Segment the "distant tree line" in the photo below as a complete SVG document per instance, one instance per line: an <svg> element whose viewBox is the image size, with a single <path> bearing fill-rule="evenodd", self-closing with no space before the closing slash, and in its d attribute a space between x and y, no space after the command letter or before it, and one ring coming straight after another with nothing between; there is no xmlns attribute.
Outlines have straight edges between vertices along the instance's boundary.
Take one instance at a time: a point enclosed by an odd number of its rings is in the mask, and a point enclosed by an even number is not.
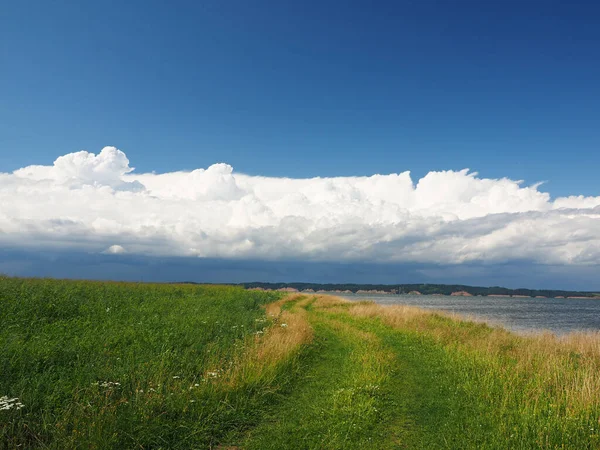
<svg viewBox="0 0 600 450"><path fill-rule="evenodd" d="M431 284L333 284L307 283L281 283L251 282L249 283L238 284L246 288L257 288L270 289L293 288L301 291L311 289L315 291L323 290L326 291L350 291L354 293L361 290L366 291L372 290L383 291L392 294L406 294L412 291L417 291L425 295L437 294L448 295L452 294L453 292L464 291L474 296L479 295L499 295L506 296L517 295L533 297L540 296L552 298L557 297L599 297L600 293L584 291L551 290L545 289L511 289L497 286L489 287L484 287L461 285Z"/></svg>

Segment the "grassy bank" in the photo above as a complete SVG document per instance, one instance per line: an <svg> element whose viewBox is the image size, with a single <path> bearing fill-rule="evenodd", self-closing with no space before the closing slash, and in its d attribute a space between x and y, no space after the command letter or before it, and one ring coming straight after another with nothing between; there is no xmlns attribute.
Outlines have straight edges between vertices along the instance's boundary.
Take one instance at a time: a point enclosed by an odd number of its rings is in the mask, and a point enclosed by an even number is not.
<svg viewBox="0 0 600 450"><path fill-rule="evenodd" d="M245 291L240 288L31 280L0 278L0 396L16 400L0 411L0 448L208 448L225 437L257 423L262 413L294 376L296 353L302 343L310 338L310 329L293 317L286 328L276 327L263 307L279 299L278 294Z"/></svg>
<svg viewBox="0 0 600 450"><path fill-rule="evenodd" d="M222 287L155 285L29 280L0 278L0 397L7 396L0 404L0 448L246 448L250 449L433 448L523 448L600 448L600 336L574 334L560 339L551 335L519 336L500 329L409 307L384 307L369 303L354 303L332 297L293 295L281 298L276 294Z"/></svg>

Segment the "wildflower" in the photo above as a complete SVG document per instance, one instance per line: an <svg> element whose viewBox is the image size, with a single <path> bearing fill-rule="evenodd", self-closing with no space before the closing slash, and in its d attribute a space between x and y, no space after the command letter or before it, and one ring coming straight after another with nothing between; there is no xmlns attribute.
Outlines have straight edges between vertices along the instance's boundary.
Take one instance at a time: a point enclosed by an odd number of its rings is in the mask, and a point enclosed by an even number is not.
<svg viewBox="0 0 600 450"><path fill-rule="evenodd" d="M194 400L190 400L190 403L194 403L196 401Z"/></svg>
<svg viewBox="0 0 600 450"><path fill-rule="evenodd" d="M178 376L173 376L173 379L179 379L182 377Z"/></svg>
<svg viewBox="0 0 600 450"><path fill-rule="evenodd" d="M194 386L197 387L200 385L197 383L195 383Z"/></svg>
<svg viewBox="0 0 600 450"><path fill-rule="evenodd" d="M288 327L287 326L287 324L286 323L282 323L280 326L284 328Z"/></svg>
<svg viewBox="0 0 600 450"><path fill-rule="evenodd" d="M110 313L110 309L112 308L108 307L106 309L107 314L109 311Z"/></svg>
<svg viewBox="0 0 600 450"><path fill-rule="evenodd" d="M259 335L265 333L261 330L260 330L255 333L255 334Z"/></svg>
<svg viewBox="0 0 600 450"><path fill-rule="evenodd" d="M95 382L91 385L98 386L109 389L121 386L119 382L102 381L104 382Z"/></svg>
<svg viewBox="0 0 600 450"><path fill-rule="evenodd" d="M21 403L20 403L18 398L8 398L7 396L3 396L1 397L0 398L0 411L3 410L7 410L14 409L19 410L25 406Z"/></svg>

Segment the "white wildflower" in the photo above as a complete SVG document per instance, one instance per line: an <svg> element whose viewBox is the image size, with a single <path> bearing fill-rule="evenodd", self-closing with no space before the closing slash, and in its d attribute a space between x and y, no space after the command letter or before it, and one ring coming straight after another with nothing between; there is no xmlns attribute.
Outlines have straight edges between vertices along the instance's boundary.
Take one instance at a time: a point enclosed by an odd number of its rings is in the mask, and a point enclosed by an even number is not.
<svg viewBox="0 0 600 450"><path fill-rule="evenodd" d="M95 382L91 385L98 386L109 389L121 386L119 382L101 381L103 382Z"/></svg>
<svg viewBox="0 0 600 450"><path fill-rule="evenodd" d="M18 398L8 398L7 396L3 396L1 397L0 398L0 411L3 410L8 410L12 409L19 410L25 406L20 402Z"/></svg>
<svg viewBox="0 0 600 450"><path fill-rule="evenodd" d="M288 327L287 326L287 324L286 323L282 323L280 326L284 328Z"/></svg>

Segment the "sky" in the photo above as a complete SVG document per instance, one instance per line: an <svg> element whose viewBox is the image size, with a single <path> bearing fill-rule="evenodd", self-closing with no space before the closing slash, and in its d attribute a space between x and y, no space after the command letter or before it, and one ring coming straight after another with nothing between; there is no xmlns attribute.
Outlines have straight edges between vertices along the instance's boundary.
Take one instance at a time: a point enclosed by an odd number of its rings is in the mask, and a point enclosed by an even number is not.
<svg viewBox="0 0 600 450"><path fill-rule="evenodd" d="M600 289L595 272L600 263L600 102L600 5L587 1L405 1L393 2L177 2L4 2L0 10L0 271L12 274L141 279L186 276L201 281L289 280L336 282L456 282L533 287Z"/></svg>

